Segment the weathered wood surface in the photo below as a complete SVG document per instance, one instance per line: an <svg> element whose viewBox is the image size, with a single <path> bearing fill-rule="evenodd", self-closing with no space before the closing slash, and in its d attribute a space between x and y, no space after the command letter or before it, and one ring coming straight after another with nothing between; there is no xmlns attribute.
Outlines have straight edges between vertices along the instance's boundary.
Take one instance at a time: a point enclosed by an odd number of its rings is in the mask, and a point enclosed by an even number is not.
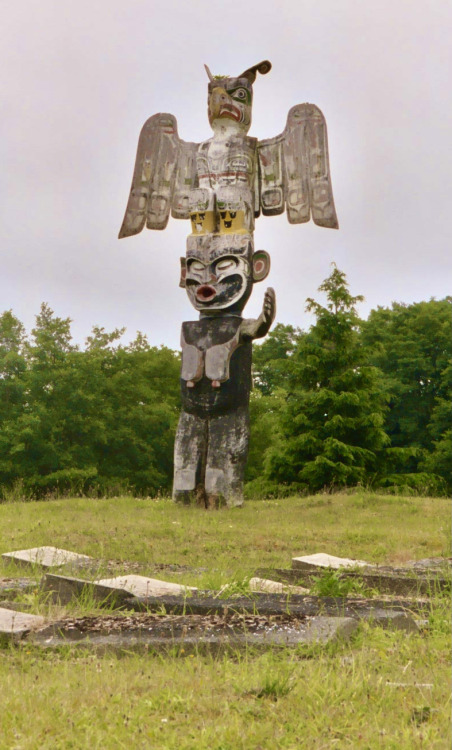
<svg viewBox="0 0 452 750"><path fill-rule="evenodd" d="M289 223L305 223L312 217L316 225L338 228L330 175L326 122L322 113L315 105L304 103L291 108L284 131L275 137L260 141L248 135L252 117L253 87L257 72L267 74L272 64L265 59L236 77L212 76L208 68L208 118L214 136L198 144L184 141L178 135L176 117L166 113L153 115L145 123L140 134L130 194L119 238L139 234L145 225L150 229L165 229L170 213L176 218L190 218L192 233L188 238L186 257L181 259L181 286L186 289L190 302L200 314L201 322L184 323L182 333L182 412L176 437L173 499L178 502L197 504L204 508L233 507L243 505L243 481L249 440L248 405L251 376L251 341L266 335L275 317L275 295L272 289L267 290L261 315L257 320L242 321L242 312L255 282L263 280L269 272L269 256L264 250L254 254L253 236L255 220L262 213L268 216L287 212ZM222 411L206 413L206 404L218 406ZM210 331L207 345L205 328Z"/></svg>

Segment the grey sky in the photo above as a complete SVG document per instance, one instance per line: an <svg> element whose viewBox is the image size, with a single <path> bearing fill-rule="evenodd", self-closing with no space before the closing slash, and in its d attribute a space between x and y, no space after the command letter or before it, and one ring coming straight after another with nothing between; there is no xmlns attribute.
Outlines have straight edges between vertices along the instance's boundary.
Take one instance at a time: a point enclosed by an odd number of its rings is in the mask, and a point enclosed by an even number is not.
<svg viewBox="0 0 452 750"><path fill-rule="evenodd" d="M207 63L214 74L235 74L267 57L274 64L270 74L255 81L252 135L263 139L283 131L290 106L307 100L321 107L328 125L331 173L340 228L337 232L312 225L289 225L285 216L259 218L255 234L256 248L265 248L273 258L269 281L256 286L245 314L258 315L266 283L276 287L279 321L307 328L311 320L304 310L306 296L315 296L333 261L346 272L352 294L364 294L363 317L373 306L443 297L451 290L450 214L452 160L450 142L452 111L450 100L452 3L448 0L285 0L207 1L79 0L3 0L0 42L1 258L2 262L0 311L11 308L30 330L41 302L46 300L59 316L72 318L74 339L82 343L94 324L110 329L127 325L126 341L142 330L152 343L178 348L180 322L197 317L179 286L179 256L184 254L189 222L172 220L164 232L146 231L131 239L116 240L128 197L139 131L146 118L159 111L175 114L182 139L199 142L211 136L206 113L207 79L202 63Z"/></svg>

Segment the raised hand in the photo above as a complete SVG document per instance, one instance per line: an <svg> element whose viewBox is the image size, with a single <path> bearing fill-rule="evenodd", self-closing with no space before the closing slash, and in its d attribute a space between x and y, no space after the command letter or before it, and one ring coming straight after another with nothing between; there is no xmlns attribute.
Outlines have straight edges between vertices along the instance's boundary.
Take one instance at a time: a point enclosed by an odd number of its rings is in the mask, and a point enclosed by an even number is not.
<svg viewBox="0 0 452 750"><path fill-rule="evenodd" d="M274 320L276 313L276 297L274 289L270 287L265 292L262 312L258 319L248 319L243 321L241 331L243 338L253 339L265 336L268 332Z"/></svg>
<svg viewBox="0 0 452 750"><path fill-rule="evenodd" d="M268 287L265 293L264 298L262 313L260 317L262 318L262 322L268 324L268 326L266 334L274 320L276 313L276 297L274 289L272 287Z"/></svg>

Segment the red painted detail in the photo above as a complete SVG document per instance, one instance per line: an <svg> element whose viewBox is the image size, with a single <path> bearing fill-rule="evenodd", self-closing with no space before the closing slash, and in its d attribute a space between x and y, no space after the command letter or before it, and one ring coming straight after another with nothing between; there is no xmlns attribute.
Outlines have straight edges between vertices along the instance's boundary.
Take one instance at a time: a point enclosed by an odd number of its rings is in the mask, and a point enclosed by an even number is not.
<svg viewBox="0 0 452 750"><path fill-rule="evenodd" d="M216 297L217 293L214 287L210 285L202 285L197 288L196 292L196 296L199 301L203 302L207 302L211 301Z"/></svg>
<svg viewBox="0 0 452 750"><path fill-rule="evenodd" d="M238 122L240 122L242 118L242 113L240 109L229 103L221 104L220 112L219 113L219 117L224 117L232 119Z"/></svg>

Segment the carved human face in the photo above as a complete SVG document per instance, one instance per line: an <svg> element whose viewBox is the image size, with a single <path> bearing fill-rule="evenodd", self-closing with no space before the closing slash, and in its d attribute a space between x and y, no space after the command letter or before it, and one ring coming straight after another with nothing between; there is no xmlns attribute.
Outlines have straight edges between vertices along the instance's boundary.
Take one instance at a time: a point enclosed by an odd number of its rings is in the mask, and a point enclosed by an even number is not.
<svg viewBox="0 0 452 750"><path fill-rule="evenodd" d="M195 309L202 313L211 314L220 314L225 311L241 313L251 293L253 283L266 277L269 267L269 257L265 251L253 252L252 238L248 235L217 235L213 237L205 236L190 236L187 242L187 257L181 259L181 286L185 287L191 303Z"/></svg>
<svg viewBox="0 0 452 750"><path fill-rule="evenodd" d="M208 109L209 123L213 128L215 123L221 120L225 120L236 124L239 129L245 132L249 130L251 123L252 99L252 84L245 78L221 78L209 83L208 89Z"/></svg>

